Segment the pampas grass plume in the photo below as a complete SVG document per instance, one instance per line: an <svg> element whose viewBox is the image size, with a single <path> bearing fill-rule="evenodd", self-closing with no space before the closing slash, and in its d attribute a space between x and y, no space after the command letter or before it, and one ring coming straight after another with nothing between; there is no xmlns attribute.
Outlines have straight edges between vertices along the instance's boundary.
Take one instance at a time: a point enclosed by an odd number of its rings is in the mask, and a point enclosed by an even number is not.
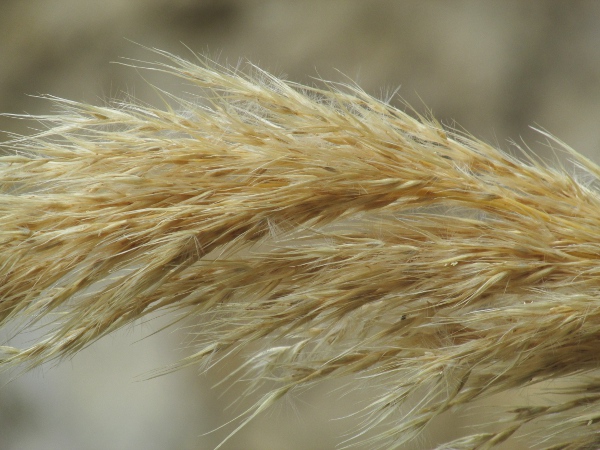
<svg viewBox="0 0 600 450"><path fill-rule="evenodd" d="M348 444L363 442L370 448L399 448L416 437L436 416L500 392L517 390L549 380L568 380L567 388L553 402L509 408L499 414L501 426L494 431L484 429L439 447L445 449L490 448L516 436L525 424L538 423L544 431L523 437L540 448L600 448L600 379L593 371L600 365L600 222L599 167L547 135L549 141L564 149L593 180L583 185L562 168L552 168L531 157L517 159L467 135L446 129L430 118L409 115L351 85L314 88L283 81L254 67L243 73L202 59L195 63L158 51L165 63L149 64L146 68L171 73L197 89L188 100L170 96L162 110L130 102L98 107L54 98L62 113L40 118L46 128L33 136L6 141L0 163L0 327L22 321L22 332L42 326L46 334L26 348L0 347L0 368L32 368L51 360L71 355L105 335L157 310L201 324L194 351L177 366L196 365L206 368L227 355L241 350L247 361L227 378L253 378L249 393L266 381L272 389L239 418L241 426L291 391L348 374L364 378L377 394L357 412L364 428Z"/></svg>

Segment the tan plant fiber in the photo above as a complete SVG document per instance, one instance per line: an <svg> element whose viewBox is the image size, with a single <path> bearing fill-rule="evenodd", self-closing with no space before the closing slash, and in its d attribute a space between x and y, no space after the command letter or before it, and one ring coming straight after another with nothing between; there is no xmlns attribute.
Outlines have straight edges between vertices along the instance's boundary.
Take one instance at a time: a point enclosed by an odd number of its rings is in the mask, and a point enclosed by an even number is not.
<svg viewBox="0 0 600 450"><path fill-rule="evenodd" d="M467 406L478 399L550 380L569 380L568 391L551 402L509 408L500 415L503 425L494 431L482 429L438 449L489 448L519 434L524 423L543 423L543 433L524 436L530 444L550 449L600 448L600 379L592 372L600 365L600 196L596 186L600 168L566 147L568 153L587 174L584 184L561 168L554 169L532 158L527 163L424 117L414 118L352 86L307 87L287 82L254 68L244 73L201 60L196 64L159 51L167 61L146 67L180 76L195 93L186 100L172 97L161 110L130 102L102 107L55 99L63 112L41 119L47 128L34 136L10 140L0 161L0 326L22 320L24 331L44 325L47 334L28 348L1 347L1 367L33 367L54 358L71 355L97 339L154 311L172 312L173 321L195 319L200 324L196 350L179 365L210 364L233 352L241 351L248 359L231 378L253 378L249 392L265 381L274 388L240 418L240 426L291 391L328 379L354 374L376 389L377 396L356 411L365 429L344 445L364 443L370 448L397 448L414 439L431 420L445 411Z"/></svg>

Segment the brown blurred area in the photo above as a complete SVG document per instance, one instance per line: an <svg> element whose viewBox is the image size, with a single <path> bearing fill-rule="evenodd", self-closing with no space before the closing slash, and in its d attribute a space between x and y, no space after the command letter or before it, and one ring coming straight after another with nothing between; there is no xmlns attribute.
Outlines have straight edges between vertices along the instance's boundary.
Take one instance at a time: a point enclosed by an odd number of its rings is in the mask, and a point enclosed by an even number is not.
<svg viewBox="0 0 600 450"><path fill-rule="evenodd" d="M162 101L145 79L174 94L189 89L176 80L110 62L128 62L122 58L151 61L157 57L141 46L154 47L193 59L190 49L232 65L246 59L288 80L314 84L314 77L343 82L353 79L371 94L384 99L399 86L399 96L421 113L431 112L442 123L463 129L512 153L509 140L526 143L549 159L555 158L532 125L542 127L590 158L600 162L600 3L592 1L499 1L285 0L127 0L1 0L0 7L0 112L15 114L50 114L52 104L35 96L45 94L98 104L130 95L159 107ZM39 368L8 383L16 373L0 375L0 449L212 449L236 427L232 425L203 436L243 412L243 405L226 409L238 392L236 387L224 394L224 387L211 388L234 366L226 364L202 377L193 368L147 381L148 374L186 355L185 332L175 330L145 338L166 321L160 318L115 333L61 364ZM338 386L326 385L284 400L239 432L222 449L331 449L356 429L358 418L334 420L351 414L362 394L353 392L357 383L339 391L352 393L340 399ZM469 420L451 417L438 421L412 448L430 448L439 441L459 434ZM0 116L0 131L27 134L37 123Z"/></svg>

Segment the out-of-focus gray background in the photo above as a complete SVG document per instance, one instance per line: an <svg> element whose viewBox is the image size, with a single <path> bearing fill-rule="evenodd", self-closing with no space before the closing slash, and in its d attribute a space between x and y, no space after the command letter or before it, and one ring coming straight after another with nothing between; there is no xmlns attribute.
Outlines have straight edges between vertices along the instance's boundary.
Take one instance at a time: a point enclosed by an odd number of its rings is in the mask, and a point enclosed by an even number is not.
<svg viewBox="0 0 600 450"><path fill-rule="evenodd" d="M544 140L528 127L537 124L596 161L600 159L600 2L529 1L317 0L103 0L1 0L0 5L0 112L42 114L52 112L50 103L28 95L46 94L101 104L111 97L124 98L126 93L158 106L161 101L141 77L151 77L152 82L175 93L183 89L174 78L164 79L110 62L123 57L152 61L156 57L131 41L192 57L183 44L195 51L234 65L241 59L249 59L263 68L294 81L312 83L315 76L341 82L346 74L374 96L384 97L400 85L399 95L421 113L430 109L441 122L460 127L508 151L508 140L524 140L537 151L545 152ZM140 324L106 338L61 365L37 369L5 385L10 376L0 374L0 449L211 449L234 428L230 427L202 437L243 410L239 407L225 410L237 393L211 388L229 367L199 377L194 368L144 382L145 375L186 355L184 332L166 332L141 340L162 324L161 319ZM355 393L341 399L330 384L286 400L256 420L225 445L223 449L330 449L343 439L343 432L356 430L356 419L334 420L351 413L358 400ZM469 420L448 418L439 422L414 448L428 448L445 437L456 436ZM27 134L30 123L0 116L0 130Z"/></svg>

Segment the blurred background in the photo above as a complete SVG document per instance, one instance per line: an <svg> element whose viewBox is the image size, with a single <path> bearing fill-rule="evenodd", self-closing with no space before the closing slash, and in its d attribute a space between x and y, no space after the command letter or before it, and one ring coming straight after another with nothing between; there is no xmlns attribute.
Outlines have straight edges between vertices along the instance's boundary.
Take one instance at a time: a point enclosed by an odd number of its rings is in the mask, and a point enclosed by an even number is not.
<svg viewBox="0 0 600 450"><path fill-rule="evenodd" d="M510 140L526 142L533 150L553 159L542 136L528 128L532 125L544 128L582 153L600 162L600 1L531 1L315 0L103 0L1 0L0 9L0 113L51 114L52 104L35 96L46 94L99 104L129 95L158 106L161 100L143 78L175 94L188 88L176 80L112 63L127 58L150 61L156 57L137 43L193 58L189 49L232 65L245 60L292 81L313 84L315 76L334 81L354 80L372 95L382 98L399 87L399 96L421 113L431 112L442 123L463 129L511 153ZM227 408L240 391L212 388L235 363L199 376L195 367L148 381L151 370L166 366L187 354L185 332L176 330L146 337L166 322L159 317L111 335L57 366L45 366L11 380L18 374L0 374L0 449L212 449L236 427L231 425L204 436L243 411L243 405ZM341 391L351 393L341 398L330 384L286 399L254 421L221 448L226 449L331 449L356 429L357 419L347 418L362 394L351 384ZM412 448L430 448L438 441L459 435L470 419L448 416L437 422ZM0 131L27 134L33 123L0 116Z"/></svg>

